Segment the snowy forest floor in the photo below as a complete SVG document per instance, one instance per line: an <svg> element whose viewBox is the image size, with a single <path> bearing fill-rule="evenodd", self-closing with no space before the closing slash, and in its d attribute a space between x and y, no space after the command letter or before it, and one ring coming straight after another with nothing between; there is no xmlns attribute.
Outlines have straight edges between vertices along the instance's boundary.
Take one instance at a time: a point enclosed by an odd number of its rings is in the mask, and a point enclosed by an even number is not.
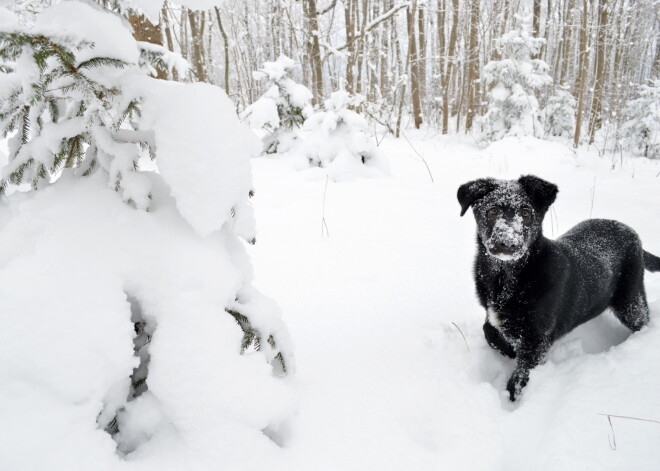
<svg viewBox="0 0 660 471"><path fill-rule="evenodd" d="M616 219L632 226L640 235L646 250L660 255L660 164L645 159L598 157L596 150L582 149L576 154L567 145L531 139L505 139L480 152L465 138L407 131L408 140L386 137L380 146L390 161L392 177L327 184L321 170L295 171L292 160L284 156L253 159L258 244L250 249L257 287L280 304L296 344L297 374L291 382L299 401L299 412L272 437L283 446L282 469L349 470L438 470L618 469L657 470L660 465L660 423L619 418L608 419L607 414L660 421L660 274L646 273L646 287L651 310L651 324L633 336L608 312L579 328L555 344L546 364L535 369L519 403L511 405L503 392L514 363L488 348L481 332L485 314L476 300L472 277L472 262L475 251L475 224L471 212L461 219L455 191L460 184L478 177L516 178L529 172L559 185L560 193L544 224L545 235L553 239L589 217ZM420 156L426 160L434 182Z"/></svg>

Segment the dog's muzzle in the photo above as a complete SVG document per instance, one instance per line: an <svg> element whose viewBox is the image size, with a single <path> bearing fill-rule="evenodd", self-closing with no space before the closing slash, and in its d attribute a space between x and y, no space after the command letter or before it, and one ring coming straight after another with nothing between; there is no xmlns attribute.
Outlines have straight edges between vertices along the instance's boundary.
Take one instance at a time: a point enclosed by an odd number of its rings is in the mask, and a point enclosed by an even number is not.
<svg viewBox="0 0 660 471"><path fill-rule="evenodd" d="M516 260L523 256L527 248L526 247L522 221L516 220L506 220L500 217L496 222L490 235L486 240L485 245L489 255L505 261Z"/></svg>

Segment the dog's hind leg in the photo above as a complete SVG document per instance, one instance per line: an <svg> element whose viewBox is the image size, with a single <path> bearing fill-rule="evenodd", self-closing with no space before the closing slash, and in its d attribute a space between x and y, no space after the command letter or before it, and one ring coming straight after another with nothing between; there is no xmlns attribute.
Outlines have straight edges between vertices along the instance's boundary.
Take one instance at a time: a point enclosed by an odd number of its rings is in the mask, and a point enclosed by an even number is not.
<svg viewBox="0 0 660 471"><path fill-rule="evenodd" d="M488 322L486 322L483 327L484 332L487 343L494 349L506 356L510 358L515 358L516 354L513 347L504 337L497 329Z"/></svg>
<svg viewBox="0 0 660 471"><path fill-rule="evenodd" d="M649 322L649 311L644 288L644 266L641 257L634 257L634 261L624 268L612 300L611 305L615 315L627 328L634 332L639 330Z"/></svg>

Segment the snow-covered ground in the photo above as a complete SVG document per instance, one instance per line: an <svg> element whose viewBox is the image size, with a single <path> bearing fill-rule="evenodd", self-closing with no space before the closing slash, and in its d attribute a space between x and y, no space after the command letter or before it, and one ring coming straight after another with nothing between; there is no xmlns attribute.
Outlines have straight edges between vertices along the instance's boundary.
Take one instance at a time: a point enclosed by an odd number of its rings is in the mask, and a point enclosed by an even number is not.
<svg viewBox="0 0 660 471"><path fill-rule="evenodd" d="M483 175L511 179L530 172L558 184L561 193L546 220L545 234L554 238L588 217L615 218L636 228L649 252L660 254L660 163L642 159L613 160L582 148L576 156L566 145L530 139L506 139L479 151L468 138L407 131L404 139L385 138L380 147L390 164L391 177L333 182L319 168L297 170L295 158L274 156L252 159L258 244L248 247L257 288L278 302L295 343L297 375L283 379L273 378L260 354L237 356L241 333L221 308L240 283L239 274L222 268L246 262L227 258L223 244L234 254L243 254L228 235L220 232L201 240L157 191L151 214L130 209L98 178L63 181L37 194L19 196L12 205L0 206L0 286L3 311L0 315L0 470L168 470L267 469L287 471L416 470L660 470L660 422L660 385L660 274L647 274L646 283L652 323L632 336L608 313L574 331L552 348L548 363L535 369L519 403L511 404L503 391L514 364L487 347L481 329L485 315L475 299L471 270L475 246L475 223L470 214L460 219L456 191L460 184ZM140 298L147 317L156 312L159 332L154 336L148 393L127 406L130 411L142 407L145 414L122 430L138 450L124 458L115 454L115 441L97 425L97 413L111 395L112 381L125 381L133 366L131 310L125 292ZM119 344L122 357L111 354ZM644 419L610 418L604 414Z"/></svg>
<svg viewBox="0 0 660 471"><path fill-rule="evenodd" d="M460 184L477 177L515 178L530 172L559 185L560 194L544 225L546 236L556 237L588 217L615 218L636 228L647 250L660 255L660 164L640 159L611 160L582 149L576 156L567 145L527 139L505 139L480 152L465 138L435 136L407 131L408 140L386 138L380 147L390 159L392 178L327 183L321 171L295 171L288 159L268 157L253 160L258 244L250 249L258 288L278 301L295 341L298 371L292 385L299 399L299 410L277 438L283 443L281 469L350 470L549 470L660 469L660 423L612 418L614 437L605 413L660 421L660 275L647 272L646 283L652 318L650 325L632 337L609 312L576 330L553 346L548 363L535 369L519 403L511 405L503 391L514 364L488 348L481 331L485 314L476 301L471 272L475 245L475 224L470 212L461 219L455 191ZM426 160L434 182L419 155Z"/></svg>

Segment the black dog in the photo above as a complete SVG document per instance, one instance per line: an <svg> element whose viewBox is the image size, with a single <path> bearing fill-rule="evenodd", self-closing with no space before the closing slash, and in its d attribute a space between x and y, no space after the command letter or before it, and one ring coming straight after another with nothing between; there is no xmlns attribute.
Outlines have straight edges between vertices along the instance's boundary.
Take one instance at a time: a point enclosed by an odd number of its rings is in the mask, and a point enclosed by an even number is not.
<svg viewBox="0 0 660 471"><path fill-rule="evenodd" d="M528 381L530 369L543 362L553 342L581 324L597 316L610 306L621 322L632 331L637 331L649 321L649 312L643 284L644 269L660 272L660 258L643 250L639 236L628 226L612 220L589 220L581 223L555 241L545 238L542 233L542 221L558 192L557 186L534 176L524 176L515 181L481 179L464 184L457 190L462 217L471 205L477 224L478 252L473 270L478 297L487 314L484 330L487 343L502 354L517 360L515 369L507 385L511 401L515 400Z"/></svg>

